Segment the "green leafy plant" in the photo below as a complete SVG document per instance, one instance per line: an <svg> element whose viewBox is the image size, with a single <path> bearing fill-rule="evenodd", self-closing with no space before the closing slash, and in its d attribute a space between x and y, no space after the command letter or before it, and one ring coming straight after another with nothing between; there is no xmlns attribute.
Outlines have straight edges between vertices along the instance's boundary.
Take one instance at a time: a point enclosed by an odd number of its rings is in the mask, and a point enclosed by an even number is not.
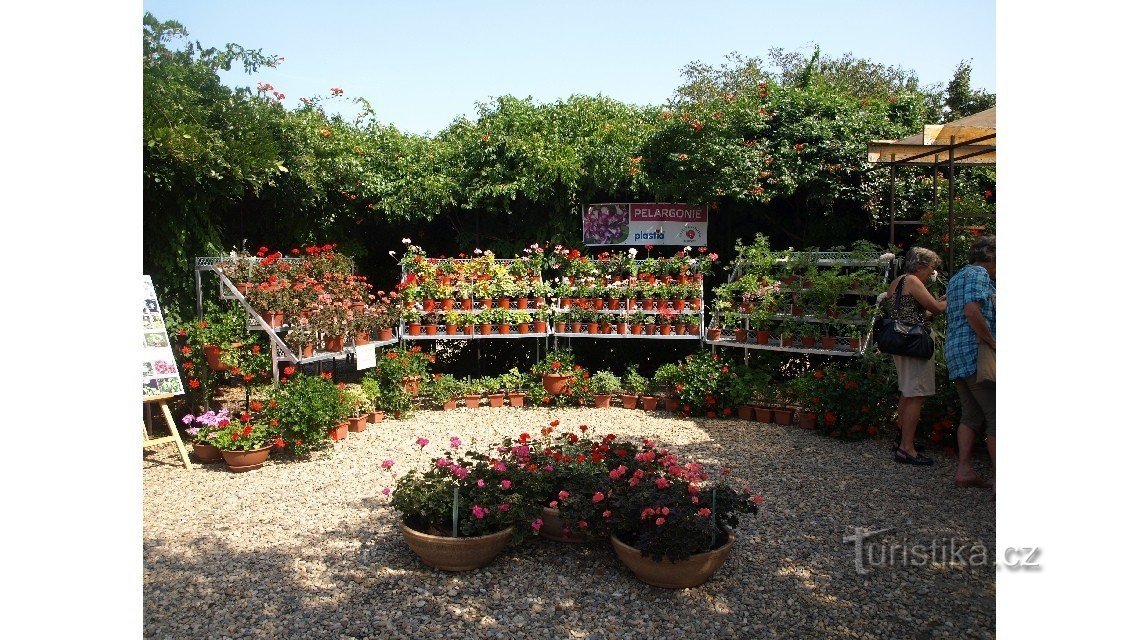
<svg viewBox="0 0 1139 640"><path fill-rule="evenodd" d="M634 366L629 366L622 378L621 383L623 388L631 394L639 395L644 394L648 387L648 383L647 379L640 375Z"/></svg>
<svg viewBox="0 0 1139 640"><path fill-rule="evenodd" d="M329 444L328 430L349 415L350 409L341 390L332 382L321 377L297 373L272 391L264 416L270 420L277 419L277 427L287 449L296 456L304 456Z"/></svg>
<svg viewBox="0 0 1139 640"><path fill-rule="evenodd" d="M615 393L620 390L622 384L620 379L610 371L603 370L597 372L590 377L590 382L592 390L595 395L610 395Z"/></svg>

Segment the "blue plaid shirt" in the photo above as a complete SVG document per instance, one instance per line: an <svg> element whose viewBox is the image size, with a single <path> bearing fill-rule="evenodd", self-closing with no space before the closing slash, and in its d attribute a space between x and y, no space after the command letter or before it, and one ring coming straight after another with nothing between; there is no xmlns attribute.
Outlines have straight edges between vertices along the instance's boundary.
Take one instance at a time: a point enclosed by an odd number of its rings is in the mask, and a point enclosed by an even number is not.
<svg viewBox="0 0 1139 640"><path fill-rule="evenodd" d="M985 268L975 265L966 265L949 280L946 292L947 300L947 334L944 349L950 381L974 375L977 369L977 339L965 316L964 307L967 302L980 302L982 315L994 338L996 337L995 320L994 285Z"/></svg>

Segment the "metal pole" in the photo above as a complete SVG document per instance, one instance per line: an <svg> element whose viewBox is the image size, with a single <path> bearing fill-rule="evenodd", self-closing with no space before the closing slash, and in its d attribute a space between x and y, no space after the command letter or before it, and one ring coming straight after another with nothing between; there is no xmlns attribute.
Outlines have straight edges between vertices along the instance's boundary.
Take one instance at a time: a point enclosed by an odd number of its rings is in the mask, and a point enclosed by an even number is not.
<svg viewBox="0 0 1139 640"><path fill-rule="evenodd" d="M950 136L950 143L948 165L949 176L948 187L948 262L949 264L948 273L950 277L954 274L954 247L955 227L954 222L955 180L954 152L955 136Z"/></svg>
<svg viewBox="0 0 1139 640"><path fill-rule="evenodd" d="M200 322L203 318L203 309L201 287L201 273L195 265L194 273L195 279L196 301L197 318Z"/></svg>
<svg viewBox="0 0 1139 640"><path fill-rule="evenodd" d="M895 190L897 174L897 170L895 165L891 164L890 169L889 216L890 214L890 245L895 244ZM891 160L894 160L895 154L891 154Z"/></svg>

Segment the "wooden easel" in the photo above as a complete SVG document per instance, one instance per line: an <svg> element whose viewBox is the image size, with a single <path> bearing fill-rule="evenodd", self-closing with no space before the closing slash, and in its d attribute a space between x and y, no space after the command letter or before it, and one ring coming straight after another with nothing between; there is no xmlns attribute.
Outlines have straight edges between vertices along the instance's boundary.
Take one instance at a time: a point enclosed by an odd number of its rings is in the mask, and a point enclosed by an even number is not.
<svg viewBox="0 0 1139 640"><path fill-rule="evenodd" d="M191 465L188 454L180 436L166 401L174 396L170 394L158 396L144 397L143 402L146 411L143 421L143 448L173 442L175 443L181 456L185 468L190 469ZM150 403L157 402L162 411L171 435L151 439L147 428L150 411Z"/></svg>

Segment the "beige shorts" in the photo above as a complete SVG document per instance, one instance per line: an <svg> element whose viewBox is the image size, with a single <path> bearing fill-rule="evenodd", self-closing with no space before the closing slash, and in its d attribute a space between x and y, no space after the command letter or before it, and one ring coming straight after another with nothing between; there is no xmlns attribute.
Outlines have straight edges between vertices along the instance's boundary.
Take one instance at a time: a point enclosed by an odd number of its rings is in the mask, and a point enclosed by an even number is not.
<svg viewBox="0 0 1139 640"><path fill-rule="evenodd" d="M913 397L932 396L935 392L935 366L933 358L925 359L907 356L892 355L898 374L898 387L903 397Z"/></svg>
<svg viewBox="0 0 1139 640"><path fill-rule="evenodd" d="M974 429L978 434L995 436L995 384L988 382L977 384L975 375L954 381L962 406L961 423Z"/></svg>

